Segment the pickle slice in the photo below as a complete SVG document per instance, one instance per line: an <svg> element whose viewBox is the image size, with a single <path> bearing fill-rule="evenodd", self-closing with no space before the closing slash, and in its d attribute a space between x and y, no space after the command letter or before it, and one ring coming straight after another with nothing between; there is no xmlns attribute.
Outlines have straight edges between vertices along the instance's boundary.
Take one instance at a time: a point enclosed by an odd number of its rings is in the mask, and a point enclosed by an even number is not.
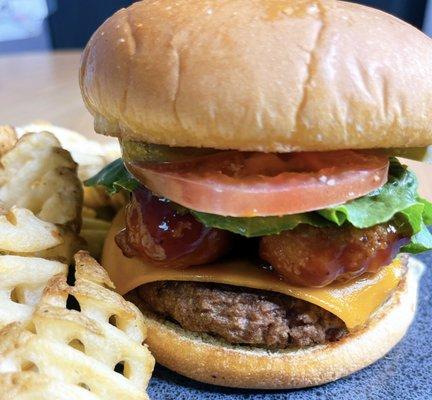
<svg viewBox="0 0 432 400"><path fill-rule="evenodd" d="M140 162L161 163L185 161L197 157L204 156L220 152L220 150L205 148L181 147L172 147L164 145L160 145L128 140L121 140L122 155L124 160L128 162Z"/></svg>
<svg viewBox="0 0 432 400"><path fill-rule="evenodd" d="M427 147L419 147L403 148L399 148L379 149L379 153L388 155L390 157L399 157L417 161L428 163L432 164L432 145Z"/></svg>

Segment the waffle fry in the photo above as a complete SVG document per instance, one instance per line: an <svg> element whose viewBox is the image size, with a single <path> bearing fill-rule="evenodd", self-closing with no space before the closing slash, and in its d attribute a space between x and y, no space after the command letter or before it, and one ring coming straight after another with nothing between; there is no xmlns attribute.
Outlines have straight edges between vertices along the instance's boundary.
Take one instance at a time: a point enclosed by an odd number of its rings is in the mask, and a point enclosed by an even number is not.
<svg viewBox="0 0 432 400"><path fill-rule="evenodd" d="M20 137L30 132L48 132L54 135L59 141L64 149L69 151L74 161L78 163L78 175L81 181L88 179L94 175L110 162L120 157L120 148L116 140L111 140L101 143L88 139L84 136L76 132L41 121L15 129ZM91 187L83 187L83 206L84 204L83 216L96 218L102 208L104 211L119 210L125 203L125 199L122 193L114 196L108 196L103 188ZM105 238L105 231L100 229L95 229L83 227L81 234L87 243L87 248L94 257L99 258L101 253L103 242Z"/></svg>
<svg viewBox="0 0 432 400"><path fill-rule="evenodd" d="M68 265L55 260L70 261L74 251L86 244L78 238L82 215L82 187L76 173L77 167L70 154L61 148L58 140L48 132L25 134L17 141L14 130L3 126L0 130L0 252L8 254L0 256L0 400L65 399L91 400L104 399L147 399L146 389L154 366L154 360L144 343L146 332L143 316L137 308L113 291L113 285L103 268L86 252L78 252L75 257L74 283L68 283ZM100 212L86 207L83 234L93 253L99 254L110 223L97 218ZM74 154L75 160L83 163L81 178L98 170L108 161L100 155ZM78 152L80 138L68 133L66 141ZM110 202L102 201L98 205L113 207Z"/></svg>
<svg viewBox="0 0 432 400"><path fill-rule="evenodd" d="M115 139L107 139L102 143L88 139L83 135L77 132L57 126L42 121L33 123L16 129L19 137L31 132L48 132L54 135L59 141L62 147L70 152L73 159L78 165L78 175L81 181L88 179L96 174L105 166L121 156L120 147ZM84 188L84 205L91 208L106 207L112 206L118 210L121 206L117 208L120 198L112 201L105 191L93 188Z"/></svg>
<svg viewBox="0 0 432 400"><path fill-rule="evenodd" d="M148 399L145 391L154 366L154 360L147 348L142 345L147 333L142 315L137 308L112 290L113 285L103 268L86 252L80 251L75 257L75 281L73 286L68 284L66 272L59 273L49 281L27 328L22 324L16 323L6 326L0 333L0 382L14 379L20 393L28 392L33 395L25 386L27 381L31 385L39 379L45 382L46 392L62 385L73 385L79 395L83 394L78 388L87 388L93 396L88 399ZM75 300L75 309L67 308L71 298ZM121 364L123 373L114 372ZM42 376L34 377L34 371Z"/></svg>
<svg viewBox="0 0 432 400"><path fill-rule="evenodd" d="M19 321L27 323L32 317L35 307L39 302L42 296L43 291L50 279L60 273L64 275L67 273L68 267L60 262L47 260L33 257L24 257L9 255L0 256L0 329L10 323Z"/></svg>
<svg viewBox="0 0 432 400"><path fill-rule="evenodd" d="M97 213L95 209L84 206L82 212L82 217L85 218L95 218L97 217Z"/></svg>
<svg viewBox="0 0 432 400"><path fill-rule="evenodd" d="M3 167L0 171L0 200L5 207L9 208L15 206L29 209L42 220L58 224L80 226L81 201L82 197L79 181L76 175L76 165L67 151L62 149L57 139L49 133L25 134L11 150L2 157L1 162Z"/></svg>
<svg viewBox="0 0 432 400"><path fill-rule="evenodd" d="M0 250L7 253L45 257L69 262L76 251L83 246L82 239L77 238L81 223L82 193L81 184L76 174L76 165L68 152L60 148L60 143L54 136L48 133L24 135L1 159L0 180L0 203L3 213L0 217Z"/></svg>
<svg viewBox="0 0 432 400"><path fill-rule="evenodd" d="M78 163L78 174L81 180L87 179L94 175L108 163L120 157L120 148L116 140L108 140L104 143L100 143L89 139L77 132L64 128L50 124L46 122L37 122L23 127L17 128L18 136L22 136L27 133L32 132L51 132L60 142L62 147L70 152L75 162Z"/></svg>
<svg viewBox="0 0 432 400"><path fill-rule="evenodd" d="M58 381L54 381L50 378L44 375L30 371L17 373L0 374L0 399L3 400L88 400L98 400L98 397L87 390L81 387L63 382Z"/></svg>
<svg viewBox="0 0 432 400"><path fill-rule="evenodd" d="M105 239L111 224L104 220L91 217L83 217L83 224L81 232L81 236L85 239L88 244L88 250L93 257L98 258L100 257Z"/></svg>
<svg viewBox="0 0 432 400"><path fill-rule="evenodd" d="M17 136L14 128L10 126L6 125L4 126L0 126L0 157L14 147L17 141Z"/></svg>
<svg viewBox="0 0 432 400"><path fill-rule="evenodd" d="M103 188L99 188L94 186L92 187L84 187L84 202L85 206L95 209L102 207L107 207L111 206L111 202L110 197Z"/></svg>
<svg viewBox="0 0 432 400"><path fill-rule="evenodd" d="M6 252L11 252L16 253L20 252L25 253L42 251L62 244L63 240L60 231L55 224L43 221L35 216L32 212L26 209L18 208L13 206L8 212L0 216L0 250Z"/></svg>

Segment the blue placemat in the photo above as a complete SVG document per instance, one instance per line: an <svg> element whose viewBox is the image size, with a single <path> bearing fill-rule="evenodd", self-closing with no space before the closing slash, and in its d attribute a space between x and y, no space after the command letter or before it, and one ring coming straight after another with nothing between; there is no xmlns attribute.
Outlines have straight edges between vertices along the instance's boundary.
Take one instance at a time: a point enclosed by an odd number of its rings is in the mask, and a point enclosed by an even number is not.
<svg viewBox="0 0 432 400"><path fill-rule="evenodd" d="M259 400L271 400L288 399L292 400L329 399L347 400L360 399L386 400L391 399L432 399L432 252L417 258L425 263L427 267L422 279L417 316L406 337L387 356L371 366L351 376L326 385L309 389L290 391L263 391L239 390L216 387L195 382L172 372L160 366L156 367L149 389L149 395L154 400L193 400L197 399L230 400L250 399Z"/></svg>

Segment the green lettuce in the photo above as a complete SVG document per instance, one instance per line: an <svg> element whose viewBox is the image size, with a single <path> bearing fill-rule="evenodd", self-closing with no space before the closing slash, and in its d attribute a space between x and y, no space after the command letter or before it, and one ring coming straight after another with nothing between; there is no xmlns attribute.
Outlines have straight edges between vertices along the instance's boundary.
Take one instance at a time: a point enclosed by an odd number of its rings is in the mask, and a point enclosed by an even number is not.
<svg viewBox="0 0 432 400"><path fill-rule="evenodd" d="M254 237L278 234L286 230L291 230L301 224L306 224L318 227L330 226L331 222L326 220L316 213L304 213L291 215L267 217L252 217L248 218L232 217L222 217L218 215L199 212L193 210L189 211L204 225L230 231L248 237Z"/></svg>
<svg viewBox="0 0 432 400"><path fill-rule="evenodd" d="M344 204L319 211L320 215L340 226L347 221L358 228L366 228L395 219L401 230L412 234L410 243L403 247L403 252L418 253L432 248L432 236L426 225L432 224L432 204L418 196L418 182L416 176L396 159L392 158L390 162L389 177L388 182L382 187L362 197Z"/></svg>
<svg viewBox="0 0 432 400"><path fill-rule="evenodd" d="M410 242L406 245L402 247L401 251L408 253L416 254L432 249L432 236L429 230L425 224L422 224L421 230L410 238Z"/></svg>
<svg viewBox="0 0 432 400"><path fill-rule="evenodd" d="M140 184L127 170L125 167L122 159L117 159L109 164L97 174L83 183L87 186L103 186L110 195L112 195L123 189L130 192L137 188Z"/></svg>
<svg viewBox="0 0 432 400"><path fill-rule="evenodd" d="M396 159L392 158L390 162L389 177L387 183L380 188L364 196L340 205L318 211L277 217L253 217L247 218L229 217L189 210L200 222L207 226L227 230L248 237L253 237L277 234L285 230L292 230L300 224L306 224L318 227L325 227L334 224L340 226L348 223L358 228L366 228L392 220L403 231L412 236L411 240L402 250L413 254L432 249L432 236L427 227L432 224L432 203L418 196L418 182L416 176ZM110 164L94 177L84 183L88 186L100 185L105 187L110 194L115 193L122 189L131 191L140 185L126 169L121 159Z"/></svg>
<svg viewBox="0 0 432 400"><path fill-rule="evenodd" d="M388 181L384 186L364 196L344 204L319 211L319 214L340 226L346 221L348 221L357 228L366 228L381 223L389 221L395 214L416 205L420 207L415 209L421 213L424 207L419 201L417 192L418 184L416 176L404 166L395 159L391 159L390 164Z"/></svg>

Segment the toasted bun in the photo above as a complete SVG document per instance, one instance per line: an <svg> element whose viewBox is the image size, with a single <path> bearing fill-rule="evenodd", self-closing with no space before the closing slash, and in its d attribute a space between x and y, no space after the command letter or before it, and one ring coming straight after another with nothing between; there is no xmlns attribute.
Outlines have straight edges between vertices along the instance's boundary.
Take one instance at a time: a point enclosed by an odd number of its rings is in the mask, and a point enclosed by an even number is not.
<svg viewBox="0 0 432 400"><path fill-rule="evenodd" d="M409 271L406 278L393 295L374 315L368 325L360 331L350 334L340 341L298 350L266 351L262 349L240 346L233 346L206 335L193 334L184 330L177 325L158 318L146 311L139 297L133 291L128 298L140 307L145 315L148 330L147 343L157 362L185 376L206 383L239 388L270 389L284 389L299 388L323 384L353 373L369 365L382 357L402 339L413 319L415 313L419 278L424 265L412 258L409 263Z"/></svg>
<svg viewBox="0 0 432 400"><path fill-rule="evenodd" d="M145 0L119 11L105 22L92 37L84 51L80 76L81 88L86 105L95 117L95 127L98 132L136 140L168 145L278 152L386 147L422 146L432 143L432 41L417 29L381 11L352 3L327 0L178 0Z"/></svg>

